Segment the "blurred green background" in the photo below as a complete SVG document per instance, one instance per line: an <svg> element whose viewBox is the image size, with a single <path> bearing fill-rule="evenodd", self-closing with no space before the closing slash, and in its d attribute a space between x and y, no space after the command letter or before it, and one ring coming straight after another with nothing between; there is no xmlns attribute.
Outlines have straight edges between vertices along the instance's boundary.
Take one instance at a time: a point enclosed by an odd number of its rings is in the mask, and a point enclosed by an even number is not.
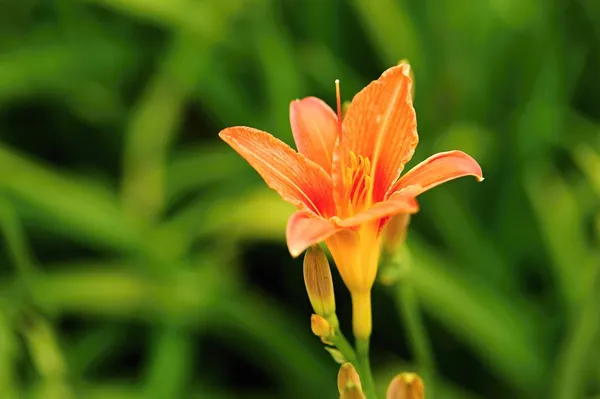
<svg viewBox="0 0 600 399"><path fill-rule="evenodd" d="M435 152L461 148L482 164L486 182L463 179L424 194L408 235L415 266L410 276L421 304L437 367L435 398L600 398L600 2L593 0L348 0L1 0L0 9L0 399L213 398L335 398L337 367L308 328L311 309L305 294L300 259L291 259L284 244L285 222L292 209L266 188L256 173L216 136L224 126L247 125L266 130L291 143L288 110L290 100L314 94L334 105L334 79L341 79L344 101L403 57L411 61L416 81L415 98L421 141L410 167ZM377 285L374 294L373 368L381 391L396 372L414 370L414 357L394 302L394 290ZM337 297L342 326L349 333L349 298L336 273Z"/></svg>

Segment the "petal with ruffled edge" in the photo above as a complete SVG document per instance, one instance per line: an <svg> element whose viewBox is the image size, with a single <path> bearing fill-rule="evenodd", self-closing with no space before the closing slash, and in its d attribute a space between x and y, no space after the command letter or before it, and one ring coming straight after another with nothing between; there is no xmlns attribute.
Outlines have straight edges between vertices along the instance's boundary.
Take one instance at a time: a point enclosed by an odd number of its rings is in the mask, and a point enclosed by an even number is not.
<svg viewBox="0 0 600 399"><path fill-rule="evenodd" d="M244 158L263 178L269 186L280 194L283 199L302 209L306 209L324 216L332 216L335 210L332 194L332 182L330 176L318 165L268 133L248 127L231 127L220 132L219 136Z"/></svg>
<svg viewBox="0 0 600 399"><path fill-rule="evenodd" d="M482 170L479 164L469 155L461 151L449 151L436 154L417 165L400 178L388 193L393 197L399 190L410 188L412 195L418 195L436 186L448 181L465 176L475 176L479 182L483 180Z"/></svg>
<svg viewBox="0 0 600 399"><path fill-rule="evenodd" d="M314 97L308 97L301 100L295 100L290 103L290 122L296 146L299 152L324 168L326 172L330 173L332 162L332 154L336 139L338 126L337 121L337 117L333 110L324 102L318 98Z"/></svg>
<svg viewBox="0 0 600 399"><path fill-rule="evenodd" d="M286 233L286 239L289 251L293 257L297 257L306 249L310 246L323 241L335 233L342 229L327 220L310 214L306 212L298 211L291 215L288 221Z"/></svg>
<svg viewBox="0 0 600 399"><path fill-rule="evenodd" d="M382 201L386 192L398 177L405 163L411 159L418 142L418 137L416 129L416 114L412 105L411 92L412 83L409 76L410 68L408 64L403 64L391 68L384 72L378 80L372 82L353 98L343 122L342 144L337 147L338 153L334 162L348 164L348 152L351 151L370 160L373 179L373 194L372 198L374 202ZM333 164L336 173L332 173L334 179L339 179L341 166ZM334 184L336 189L341 186L337 180Z"/></svg>

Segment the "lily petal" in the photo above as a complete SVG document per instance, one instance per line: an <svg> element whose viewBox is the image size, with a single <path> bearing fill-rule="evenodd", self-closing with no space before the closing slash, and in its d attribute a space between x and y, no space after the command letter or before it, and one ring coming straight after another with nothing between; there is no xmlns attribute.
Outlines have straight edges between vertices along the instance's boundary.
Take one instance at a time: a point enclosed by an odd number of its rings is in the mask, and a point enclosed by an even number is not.
<svg viewBox="0 0 600 399"><path fill-rule="evenodd" d="M412 82L409 76L410 68L408 64L403 64L391 68L384 72L379 79L371 83L353 98L343 122L343 129L342 146L358 155L369 158L371 164L373 180L373 202L382 201L389 188L398 178L406 162L411 159L418 142L418 137L416 129L416 115L412 103L411 92ZM340 148L340 154L347 152Z"/></svg>
<svg viewBox="0 0 600 399"><path fill-rule="evenodd" d="M336 220L338 226L347 228L357 226L374 220L385 219L391 216L402 213L412 214L419 212L419 205L413 195L407 195L403 192L398 192L391 196L385 201L374 204L373 206L366 210L350 217L344 219Z"/></svg>
<svg viewBox="0 0 600 399"><path fill-rule="evenodd" d="M234 127L225 129L219 133L219 136L244 158L263 178L269 186L280 194L283 199L302 209L307 209L317 214L331 215L335 209L331 192L332 188L331 178L321 167L295 151L286 144L267 133L259 130L247 127Z"/></svg>
<svg viewBox="0 0 600 399"><path fill-rule="evenodd" d="M310 246L323 241L341 229L329 221L322 218L313 216L306 212L298 211L291 215L288 221L286 233L287 244L290 252L293 257L297 257L306 249Z"/></svg>
<svg viewBox="0 0 600 399"><path fill-rule="evenodd" d="M449 151L436 154L430 157L413 168L398 180L396 184L390 189L389 193L394 193L411 186L411 195L418 195L434 187L450 180L470 175L476 177L479 182L483 180L482 170L479 164L469 155L461 151Z"/></svg>
<svg viewBox="0 0 600 399"><path fill-rule="evenodd" d="M314 97L308 97L301 100L295 100L290 103L290 122L296 146L299 152L324 168L326 172L330 173L332 162L332 154L337 136L337 117L333 110L324 102L318 98Z"/></svg>

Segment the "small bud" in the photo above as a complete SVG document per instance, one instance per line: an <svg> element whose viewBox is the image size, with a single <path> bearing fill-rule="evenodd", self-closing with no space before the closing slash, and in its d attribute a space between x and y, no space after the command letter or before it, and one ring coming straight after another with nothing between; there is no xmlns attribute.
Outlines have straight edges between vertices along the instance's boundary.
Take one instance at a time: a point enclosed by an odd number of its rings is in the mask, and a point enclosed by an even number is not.
<svg viewBox="0 0 600 399"><path fill-rule="evenodd" d="M325 350L328 351L336 363L341 364L343 364L347 361L343 355L340 351L334 348L330 347L325 347Z"/></svg>
<svg viewBox="0 0 600 399"><path fill-rule="evenodd" d="M386 251L391 254L396 253L404 242L406 238L408 228L410 221L410 214L405 213L403 214L399 214L394 216L390 219L385 227L383 235L384 239L384 246Z"/></svg>
<svg viewBox="0 0 600 399"><path fill-rule="evenodd" d="M347 390L340 395L340 399L366 399L365 395L364 394L360 388L356 387L352 387Z"/></svg>
<svg viewBox="0 0 600 399"><path fill-rule="evenodd" d="M330 267L326 256L323 250L317 246L307 249L304 259L304 279L307 292L313 309L316 314L325 318L334 313L336 309L334 291L332 277Z"/></svg>
<svg viewBox="0 0 600 399"><path fill-rule="evenodd" d="M340 368L337 379L338 390L341 395L346 391L351 388L358 387L360 391L362 388L359 376L352 364L348 362L343 364Z"/></svg>
<svg viewBox="0 0 600 399"><path fill-rule="evenodd" d="M411 373L401 373L392 379L387 391L386 399L424 399L424 385L422 380L417 374Z"/></svg>
<svg viewBox="0 0 600 399"><path fill-rule="evenodd" d="M321 338L326 338L332 334L333 330L329 323L326 319L319 315L313 314L311 317L311 329L313 334Z"/></svg>

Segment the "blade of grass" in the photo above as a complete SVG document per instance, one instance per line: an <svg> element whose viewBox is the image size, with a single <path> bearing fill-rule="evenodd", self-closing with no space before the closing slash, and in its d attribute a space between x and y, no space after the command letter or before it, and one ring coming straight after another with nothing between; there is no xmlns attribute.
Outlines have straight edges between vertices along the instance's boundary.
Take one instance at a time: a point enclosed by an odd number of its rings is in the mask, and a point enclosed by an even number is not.
<svg viewBox="0 0 600 399"><path fill-rule="evenodd" d="M575 161L578 165L580 169L585 175L596 195L600 199L600 155L590 146L588 146L583 144L572 150L572 155Z"/></svg>
<svg viewBox="0 0 600 399"><path fill-rule="evenodd" d="M152 349L150 360L148 367L145 386L144 398L177 398L184 397L186 393L185 388L187 384L189 377L191 357L191 343L187 333L175 325L166 325L158 329Z"/></svg>
<svg viewBox="0 0 600 399"><path fill-rule="evenodd" d="M284 234L287 220L293 212L293 207L281 200L277 194L267 189L262 188L249 193L243 197L223 199L222 197L200 199L174 215L166 222L174 231L180 231L187 241L186 245L191 245L196 239L215 237L219 237L223 240L266 239L280 242ZM202 219L202 223L197 222Z"/></svg>
<svg viewBox="0 0 600 399"><path fill-rule="evenodd" d="M133 17L145 19L177 31L183 30L202 37L222 37L223 29L225 29L228 16L240 9L245 3L240 0L227 0L218 2L210 2L206 1L200 2L189 0L175 0L166 2L159 0L84 0L88 2L98 3Z"/></svg>
<svg viewBox="0 0 600 399"><path fill-rule="evenodd" d="M438 229L442 238L447 244L466 263L464 267L468 267L472 270L485 274L492 283L504 288L514 288L514 276L503 260L500 254L474 216L468 210L468 206L457 198L452 196L446 189L437 191L423 200L431 201L431 206L426 207L431 211L427 213L436 229ZM481 264L486 264L486 268L479 268ZM477 245L473 245L476 241Z"/></svg>
<svg viewBox="0 0 600 399"><path fill-rule="evenodd" d="M67 399L75 397L70 386L68 385L67 380L68 373L65 361L57 340L56 333L49 321L32 311L26 311L21 328L32 359L38 373L42 379L42 384L38 393L40 399Z"/></svg>
<svg viewBox="0 0 600 399"><path fill-rule="evenodd" d="M244 164L240 162L236 162L238 155L229 148L220 142L213 144L208 144L196 147L189 147L175 154L172 160L167 166L166 172L167 194L167 202L172 203L192 191L213 183L229 180L230 181L241 174L247 171ZM211 171L209 173L202 171Z"/></svg>
<svg viewBox="0 0 600 399"><path fill-rule="evenodd" d="M33 93L40 93L40 91L62 91L66 83L61 79L62 73L77 74L73 69L76 57L69 51L69 47L58 43L49 43L34 45L33 43L29 46L24 46L17 50L4 52L0 60L0 69L2 73L0 77L0 104L14 98L20 98Z"/></svg>
<svg viewBox="0 0 600 399"><path fill-rule="evenodd" d="M339 78L342 91L342 97L348 100L363 87L363 79L352 68L347 65L339 58L326 46L311 43L303 46L299 50L299 62L303 72L309 76L327 92L331 93L329 102L333 107L334 101L334 81Z"/></svg>
<svg viewBox="0 0 600 399"><path fill-rule="evenodd" d="M472 281L451 271L450 267L443 267L449 262L437 258L432 251L419 241L413 239L409 244L412 251L415 266L413 270L413 282L425 309L459 337L472 347L485 363L494 370L516 389L529 397L540 391L545 373L545 364L541 349L536 338L536 317L523 311L524 307L480 281Z"/></svg>
<svg viewBox="0 0 600 399"><path fill-rule="evenodd" d="M256 25L254 31L256 37L255 42L257 47L255 51L265 80L267 103L266 116L267 120L265 128L276 133L279 139L291 142L291 130L289 126L289 117L288 112L290 102L304 92L305 83L300 73L296 60L295 51L291 44L290 35L284 24L280 23L279 18L275 11L274 2L270 0L262 3L258 6L256 12L260 16L253 21Z"/></svg>
<svg viewBox="0 0 600 399"><path fill-rule="evenodd" d="M76 183L71 179L33 161L0 144L0 188L4 188L8 193L23 201L35 211L34 217L36 224L44 223L44 227L74 240L96 245L106 248L129 251L137 246L137 236L135 231L125 222L114 197L108 191L89 182L80 181Z"/></svg>
<svg viewBox="0 0 600 399"><path fill-rule="evenodd" d="M250 357L260 356L263 364L271 374L279 376L283 384L287 387L286 398L326 397L335 397L335 384L330 382L335 380L335 369L332 362L328 359L323 350L323 356L316 356L314 351L305 350L311 346L310 333L300 334L301 328L280 309L273 304L254 294L248 294L219 302L218 313L221 317L211 319L213 328L219 328L222 333L228 333L231 338L228 342L247 352ZM312 344L321 346L321 343L316 340ZM324 367L328 360L331 367ZM309 330L308 315L306 331Z"/></svg>
<svg viewBox="0 0 600 399"><path fill-rule="evenodd" d="M416 70L422 70L425 65L424 54L417 29L404 1L386 0L374 0L367 2L360 0L352 0L357 11L356 15L360 18L380 56L382 62L386 65L394 65L402 59L408 59Z"/></svg>
<svg viewBox="0 0 600 399"><path fill-rule="evenodd" d="M436 382L437 378L436 367L430 342L429 335L424 326L420 301L414 286L412 279L412 270L414 266L410 252L407 246L403 245L397 255L393 258L394 266L398 268L401 275L392 290L393 297L400 317L407 332L408 338L411 348L411 352L420 374L428 390L428 395L432 396L436 396Z"/></svg>
<svg viewBox="0 0 600 399"><path fill-rule="evenodd" d="M181 35L175 39L164 60L162 68L154 77L139 101L133 114L130 119L126 135L122 194L125 209L135 222L143 225L154 222L162 211L164 199L164 167L168 150L175 137L182 111L194 79L198 57L195 51L194 41L189 37Z"/></svg>
<svg viewBox="0 0 600 399"><path fill-rule="evenodd" d="M586 391L587 368L593 362L597 361L596 349L595 345L600 337L600 317L597 306L600 300L600 259L596 259L595 274L592 278L584 299L575 319L572 323L563 343L562 348L557 359L557 364L554 382L553 397L557 399L568 399L582 397Z"/></svg>
<svg viewBox="0 0 600 399"><path fill-rule="evenodd" d="M12 205L4 198L0 197L0 229L7 244L8 251L12 262L18 271L20 277L26 286L30 279L35 272L34 261L21 224L19 219Z"/></svg>
<svg viewBox="0 0 600 399"><path fill-rule="evenodd" d="M528 196L553 262L555 278L569 315L573 315L581 302L584 293L580 288L585 281L589 281L589 276L593 269L593 264L583 231L584 223L577 201L570 187L549 165L545 170L529 170L524 179L523 185Z"/></svg>
<svg viewBox="0 0 600 399"><path fill-rule="evenodd" d="M18 350L18 342L13 329L9 314L6 310L11 304L0 298L0 388L0 392L5 399L17 399L19 390L15 364L16 366Z"/></svg>
<svg viewBox="0 0 600 399"><path fill-rule="evenodd" d="M96 264L90 262L73 265L55 265L51 268L61 271L49 274L35 281L32 290L35 302L41 308L51 313L66 313L109 316L116 318L138 318L143 320L159 316L187 323L195 323L200 321L214 304L220 293L220 287L228 285L219 281L219 273L212 268L202 268L192 272L188 271L166 276L157 281L152 280L144 276L135 274L125 269L135 269L131 267L122 268L120 265Z"/></svg>
<svg viewBox="0 0 600 399"><path fill-rule="evenodd" d="M126 331L116 324L108 323L91 330L83 335L75 341L71 341L65 349L65 354L71 375L74 380L80 382L84 376L96 369L106 357L107 353L125 344L127 336Z"/></svg>

